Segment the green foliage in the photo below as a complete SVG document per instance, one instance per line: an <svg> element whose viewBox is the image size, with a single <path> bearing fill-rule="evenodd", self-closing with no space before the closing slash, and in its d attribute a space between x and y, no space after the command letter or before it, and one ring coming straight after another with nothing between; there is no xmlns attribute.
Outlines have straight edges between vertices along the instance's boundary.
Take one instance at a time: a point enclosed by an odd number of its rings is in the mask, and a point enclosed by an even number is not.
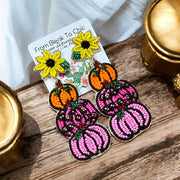
<svg viewBox="0 0 180 180"><path fill-rule="evenodd" d="M73 78L76 84L77 83L81 83L81 76L84 74L80 72L76 72L73 74Z"/></svg>
<svg viewBox="0 0 180 180"><path fill-rule="evenodd" d="M98 76L99 76L99 71L95 69L91 72L94 72L93 77Z"/></svg>
<svg viewBox="0 0 180 180"><path fill-rule="evenodd" d="M81 53L79 52L73 52L72 55L72 59L77 60L81 59Z"/></svg>
<svg viewBox="0 0 180 180"><path fill-rule="evenodd" d="M119 111L117 114L117 120L119 120L123 118L124 116L124 111Z"/></svg>
<svg viewBox="0 0 180 180"><path fill-rule="evenodd" d="M79 130L75 132L77 133L74 134L74 138L75 140L79 140L81 138L81 134L82 132L83 131Z"/></svg>
<svg viewBox="0 0 180 180"><path fill-rule="evenodd" d="M66 61L65 61L62 63L59 64L65 69L68 69L70 66L68 62Z"/></svg>
<svg viewBox="0 0 180 180"><path fill-rule="evenodd" d="M63 89L67 92L68 92L69 94L70 90L73 90L68 86L70 85L65 85L65 87Z"/></svg>
<svg viewBox="0 0 180 180"><path fill-rule="evenodd" d="M69 78L73 77L72 73L70 71L66 71L65 74L65 76Z"/></svg>
<svg viewBox="0 0 180 180"><path fill-rule="evenodd" d="M83 106L83 104L79 102L78 101L77 99L75 102L74 100L71 104L71 107L75 108L79 106Z"/></svg>
<svg viewBox="0 0 180 180"><path fill-rule="evenodd" d="M115 82L114 80L111 84L111 87L115 86L119 86L122 87L124 85L122 84L117 80Z"/></svg>
<svg viewBox="0 0 180 180"><path fill-rule="evenodd" d="M69 83L70 84L74 83L74 80L70 79L66 79L65 81L64 79L64 83Z"/></svg>
<svg viewBox="0 0 180 180"><path fill-rule="evenodd" d="M79 67L79 72L84 73L85 71L86 70L82 67Z"/></svg>
<svg viewBox="0 0 180 180"><path fill-rule="evenodd" d="M54 88L53 91L54 91L56 96L59 96L60 94L60 89L59 91L58 87Z"/></svg>

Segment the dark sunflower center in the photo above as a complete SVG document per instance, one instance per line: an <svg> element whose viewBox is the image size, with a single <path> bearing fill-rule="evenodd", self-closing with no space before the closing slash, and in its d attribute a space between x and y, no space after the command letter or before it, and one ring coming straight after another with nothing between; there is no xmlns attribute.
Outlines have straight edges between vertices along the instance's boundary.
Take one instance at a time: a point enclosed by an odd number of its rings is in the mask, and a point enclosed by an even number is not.
<svg viewBox="0 0 180 180"><path fill-rule="evenodd" d="M46 62L46 64L47 66L52 68L53 66L54 68L55 62L53 59L48 59Z"/></svg>
<svg viewBox="0 0 180 180"><path fill-rule="evenodd" d="M82 48L87 49L90 47L90 43L87 41L82 41L81 46Z"/></svg>

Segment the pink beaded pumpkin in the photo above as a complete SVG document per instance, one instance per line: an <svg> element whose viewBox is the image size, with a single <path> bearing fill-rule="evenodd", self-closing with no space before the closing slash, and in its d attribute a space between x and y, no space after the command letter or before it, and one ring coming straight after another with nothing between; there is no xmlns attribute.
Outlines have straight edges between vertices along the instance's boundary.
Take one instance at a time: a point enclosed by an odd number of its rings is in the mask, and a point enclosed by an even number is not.
<svg viewBox="0 0 180 180"><path fill-rule="evenodd" d="M95 157L98 156L108 149L110 144L110 138L109 134L106 129L102 125L98 124L94 124L92 125L88 125L85 129L79 130L75 133L77 133L79 134L74 136L70 139L69 143L70 145L70 149L72 153L72 154L76 159L81 160L87 160Z"/></svg>
<svg viewBox="0 0 180 180"><path fill-rule="evenodd" d="M96 103L99 110L102 114L106 115L111 117L109 124L110 129L112 134L120 140L126 141L130 140L139 134L147 128L150 124L151 120L151 116L147 108L142 104L138 103L138 93L136 89L127 81L123 80L117 80L117 73L115 69L110 65L106 63L99 65L100 63L95 62L95 68L91 70L89 77L89 81L91 86L94 90L99 91L96 96ZM111 66L111 70L112 73L107 73L106 68ZM104 69L100 76L99 69ZM99 80L97 84L95 78Z"/></svg>
<svg viewBox="0 0 180 180"><path fill-rule="evenodd" d="M143 104L139 103L132 103L128 105L123 109L117 113L112 117L111 118L109 122L109 126L111 131L115 136L116 137L121 140L126 141L130 140L136 136L141 131L143 131L149 127L151 119L151 116L149 112L145 106Z"/></svg>
<svg viewBox="0 0 180 180"><path fill-rule="evenodd" d="M110 136L106 128L99 124L95 124L98 118L98 112L90 101L85 99L75 99L77 100L71 101L70 101L63 106L58 112L56 116L56 124L59 131L65 136L70 138L69 141L70 150L72 154L76 159L81 161L90 159L100 155L106 150L109 148L110 144ZM61 91L61 87L66 87L66 84L62 85L60 82L56 83L56 84L58 88L58 91ZM50 103L51 107L56 110L58 109L54 108L55 104L54 102L53 106L51 102ZM51 97L52 92L56 91L54 90L53 89L49 96ZM57 92L54 96L57 94L58 98L59 98L59 93ZM69 92L69 85L67 89ZM75 88L72 84L71 87ZM49 98L50 102L52 98ZM77 93L77 98L78 98L78 94Z"/></svg>

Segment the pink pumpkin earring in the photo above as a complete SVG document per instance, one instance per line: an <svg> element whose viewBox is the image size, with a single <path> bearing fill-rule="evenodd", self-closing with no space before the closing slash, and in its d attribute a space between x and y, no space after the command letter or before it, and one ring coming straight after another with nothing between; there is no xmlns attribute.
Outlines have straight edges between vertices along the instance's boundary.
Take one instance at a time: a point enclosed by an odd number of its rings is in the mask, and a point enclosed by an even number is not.
<svg viewBox="0 0 180 180"><path fill-rule="evenodd" d="M56 116L56 124L58 129L60 133L69 138L69 145L71 153L76 159L81 161L88 160L100 155L108 149L110 145L110 136L106 128L100 124L95 123L98 118L98 112L89 100L83 99L78 99L78 94L76 89L73 85L69 84L61 84L60 80L56 83L56 87L51 91L49 97L49 102L51 107L58 112Z"/></svg>
<svg viewBox="0 0 180 180"><path fill-rule="evenodd" d="M105 63L100 64L99 62L95 61L95 67L91 71L89 75L89 81L90 85L95 91L99 91L96 96L96 103L99 110L103 115L110 116L109 127L112 134L118 139L123 141L127 141L131 140L149 127L151 120L151 115L147 108L142 104L138 102L138 95L137 91L128 81L122 80L117 80L117 73L115 69L109 64Z"/></svg>

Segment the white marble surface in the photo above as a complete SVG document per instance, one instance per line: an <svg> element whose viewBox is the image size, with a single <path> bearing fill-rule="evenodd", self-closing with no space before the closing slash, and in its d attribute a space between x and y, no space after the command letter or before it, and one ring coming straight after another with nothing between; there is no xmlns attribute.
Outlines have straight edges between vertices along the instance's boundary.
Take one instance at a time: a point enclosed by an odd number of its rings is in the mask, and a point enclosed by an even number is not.
<svg viewBox="0 0 180 180"><path fill-rule="evenodd" d="M27 47L29 43L35 40L74 22L75 21L84 17L89 19L93 26L97 34L101 37L101 41L103 45L124 40L133 35L144 33L143 23L144 19L144 15L148 5L153 1L151 0L78 0L0 0L1 4L0 9L0 58L0 80L8 84L11 88L16 89L40 79L40 77L38 73L33 72L34 63L28 51Z"/></svg>

